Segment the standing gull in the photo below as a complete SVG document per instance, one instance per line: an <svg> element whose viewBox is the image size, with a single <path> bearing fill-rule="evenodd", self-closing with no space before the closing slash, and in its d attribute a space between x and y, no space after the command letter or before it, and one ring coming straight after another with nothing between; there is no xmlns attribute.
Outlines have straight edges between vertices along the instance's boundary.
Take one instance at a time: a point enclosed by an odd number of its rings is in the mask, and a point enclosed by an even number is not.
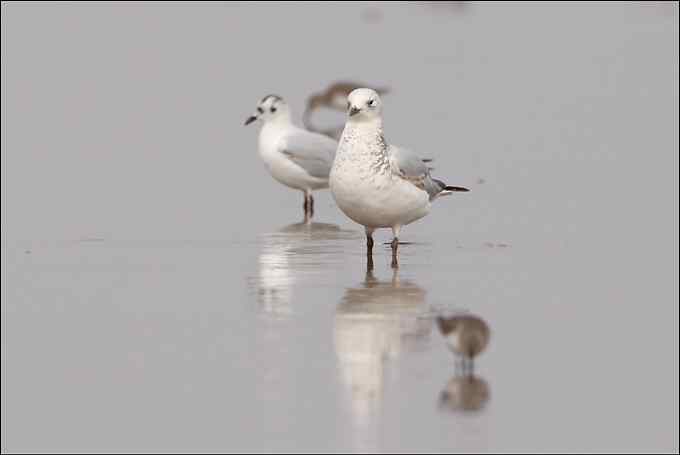
<svg viewBox="0 0 680 455"><path fill-rule="evenodd" d="M245 126L257 120L262 120L263 124L259 136L259 153L272 177L286 186L300 190L304 193L304 204L305 220L310 220L314 212L313 190L328 188L328 178L337 145L335 141L323 135L307 131L292 124L290 108L282 98L276 95L267 95L259 102L255 113L245 121Z"/></svg>
<svg viewBox="0 0 680 455"><path fill-rule="evenodd" d="M387 144L383 136L381 112L382 104L379 96L374 90L363 88L352 91L348 98L349 116L342 135L330 175L329 183L332 194L339 208L350 218L365 227L367 242L367 266L372 269L373 231L378 228L392 228L394 238L391 243L392 253L392 267L398 267L397 252L399 243L398 239L401 227L422 218L429 212L432 200L455 191L469 191L465 188L450 186L430 176L430 170L424 162L410 151Z"/></svg>

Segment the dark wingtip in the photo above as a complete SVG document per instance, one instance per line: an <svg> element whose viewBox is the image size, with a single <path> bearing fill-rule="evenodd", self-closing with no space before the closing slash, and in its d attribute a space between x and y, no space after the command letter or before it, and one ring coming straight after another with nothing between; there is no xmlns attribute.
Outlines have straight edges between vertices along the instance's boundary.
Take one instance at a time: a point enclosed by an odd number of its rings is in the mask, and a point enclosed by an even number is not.
<svg viewBox="0 0 680 455"><path fill-rule="evenodd" d="M460 192L469 192L470 190L468 188L455 186L445 186L444 189L445 191Z"/></svg>

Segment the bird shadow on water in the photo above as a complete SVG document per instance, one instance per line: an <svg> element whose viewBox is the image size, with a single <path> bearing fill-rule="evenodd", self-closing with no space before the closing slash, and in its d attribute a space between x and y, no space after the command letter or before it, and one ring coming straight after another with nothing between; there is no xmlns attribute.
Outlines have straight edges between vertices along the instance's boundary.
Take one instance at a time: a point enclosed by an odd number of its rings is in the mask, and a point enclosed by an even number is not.
<svg viewBox="0 0 680 455"><path fill-rule="evenodd" d="M260 312L275 317L287 317L293 313L292 301L296 286L317 275L341 260L343 250L341 241L360 238L360 232L342 229L336 224L316 222L307 219L300 222L290 224L271 232L259 236L258 275L248 279L249 288L256 293Z"/></svg>
<svg viewBox="0 0 680 455"><path fill-rule="evenodd" d="M334 332L335 349L340 380L348 394L348 406L354 428L356 450L366 450L375 449L374 445L381 408L386 364L396 359L405 351L416 351L426 345L431 333L433 324L429 306L426 302L426 291L413 281L400 279L398 269L394 269L390 280L382 280L375 277L372 270L368 270L363 281L356 286L347 289L336 309Z"/></svg>

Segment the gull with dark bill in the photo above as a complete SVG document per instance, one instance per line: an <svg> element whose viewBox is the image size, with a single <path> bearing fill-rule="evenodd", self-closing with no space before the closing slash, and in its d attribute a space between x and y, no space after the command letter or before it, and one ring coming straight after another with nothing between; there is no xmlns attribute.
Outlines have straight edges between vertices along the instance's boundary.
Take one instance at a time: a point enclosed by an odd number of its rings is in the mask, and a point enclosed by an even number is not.
<svg viewBox="0 0 680 455"><path fill-rule="evenodd" d="M337 142L323 135L311 132L296 126L292 123L290 108L282 98L276 95L267 95L259 102L255 112L245 122L245 126L259 119L263 124L259 134L259 153L267 169L274 179L288 187L302 191L304 195L304 206L305 220L310 220L314 212L314 200L312 194L314 190L328 188L328 179L337 146Z"/></svg>
<svg viewBox="0 0 680 455"><path fill-rule="evenodd" d="M408 150L390 145L384 139L381 113L382 109L381 99L376 91L364 88L352 91L348 98L349 116L342 134L329 179L330 189L339 208L350 218L365 227L367 242L367 267L372 268L373 231L379 228L391 228L393 233L392 248L392 267L398 267L397 252L401 227L426 216L431 207L431 202L441 196L469 190L463 187L451 186L431 177L430 170L424 161Z"/></svg>

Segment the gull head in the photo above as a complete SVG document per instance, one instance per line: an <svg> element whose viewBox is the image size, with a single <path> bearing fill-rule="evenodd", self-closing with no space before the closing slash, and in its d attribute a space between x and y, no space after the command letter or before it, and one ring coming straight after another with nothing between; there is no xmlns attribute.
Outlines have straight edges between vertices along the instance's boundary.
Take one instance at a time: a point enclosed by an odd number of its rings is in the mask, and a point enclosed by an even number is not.
<svg viewBox="0 0 680 455"><path fill-rule="evenodd" d="M377 92L371 89L365 88L359 88L352 91L348 97L348 113L350 121L365 121L380 118L382 107L382 102Z"/></svg>
<svg viewBox="0 0 680 455"><path fill-rule="evenodd" d="M290 111L286 102L279 95L266 95L258 104L256 110L253 114L246 119L245 125L248 125L256 120L261 120L265 122L282 119L290 119Z"/></svg>

